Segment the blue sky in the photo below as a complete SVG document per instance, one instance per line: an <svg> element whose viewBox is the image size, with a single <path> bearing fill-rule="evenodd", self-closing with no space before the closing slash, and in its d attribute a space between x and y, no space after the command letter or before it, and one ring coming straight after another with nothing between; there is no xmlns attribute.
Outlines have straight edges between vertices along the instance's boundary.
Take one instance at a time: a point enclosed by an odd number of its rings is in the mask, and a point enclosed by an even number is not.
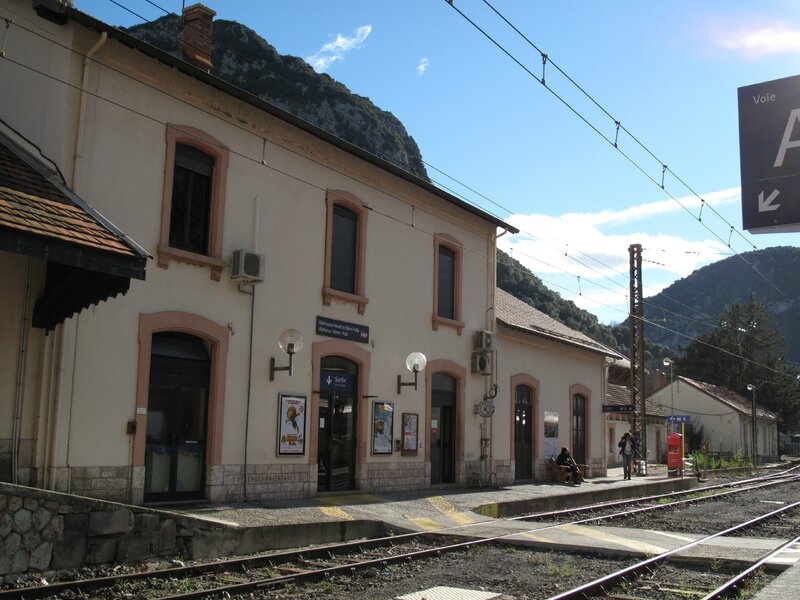
<svg viewBox="0 0 800 600"><path fill-rule="evenodd" d="M647 297L698 268L732 254L775 245L798 245L798 234L750 234L742 230L739 163L737 87L800 74L800 3L795 0L726 0L654 2L533 2L529 0L455 0L453 8L446 0L352 1L294 0L254 2L206 0L219 19L236 20L254 29L281 53L298 56L399 118L417 142L433 181L522 229L520 235L502 237L498 244L542 278L548 286L607 323L624 320L628 310L628 247L635 242L643 246L643 288ZM76 0L76 7L106 22L126 26L142 21L109 0ZM168 11L181 12L180 1L125 0L122 4L149 21ZM546 53L545 87L525 70L542 77L542 53ZM498 17L499 11L528 41ZM616 120L622 125L615 147Z"/></svg>

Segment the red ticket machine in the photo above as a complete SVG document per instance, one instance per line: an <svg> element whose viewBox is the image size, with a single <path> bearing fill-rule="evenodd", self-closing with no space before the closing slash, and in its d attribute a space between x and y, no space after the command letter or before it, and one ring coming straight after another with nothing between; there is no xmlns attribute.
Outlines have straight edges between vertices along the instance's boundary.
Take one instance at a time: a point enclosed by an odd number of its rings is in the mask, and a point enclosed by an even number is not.
<svg viewBox="0 0 800 600"><path fill-rule="evenodd" d="M682 446L683 448L682 434L676 433L670 433L667 437L667 458L668 476L673 477L678 476L682 476L683 463Z"/></svg>

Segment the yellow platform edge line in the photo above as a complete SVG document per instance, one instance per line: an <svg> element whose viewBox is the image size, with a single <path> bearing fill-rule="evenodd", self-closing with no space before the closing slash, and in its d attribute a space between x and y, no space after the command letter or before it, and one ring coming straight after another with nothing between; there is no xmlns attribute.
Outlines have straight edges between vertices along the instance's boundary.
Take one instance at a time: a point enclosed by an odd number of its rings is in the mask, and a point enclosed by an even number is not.
<svg viewBox="0 0 800 600"><path fill-rule="evenodd" d="M324 506L318 508L321 512L327 516L341 520L351 521L355 518L340 508L335 506Z"/></svg>
<svg viewBox="0 0 800 600"><path fill-rule="evenodd" d="M654 545L638 542L629 538L590 528L576 525L570 525L568 524L561 527L561 529L569 532L589 539L602 541L638 551L647 554L661 554L667 552L668 548L663 548Z"/></svg>
<svg viewBox="0 0 800 600"><path fill-rule="evenodd" d="M426 498L426 499L432 506L448 518L461 525L473 524L477 521L469 515L459 511L449 502L441 496L434 496Z"/></svg>
<svg viewBox="0 0 800 600"><path fill-rule="evenodd" d="M430 519L426 518L409 518L408 520L416 525L421 529L428 531L437 529L441 529L443 526L436 522Z"/></svg>

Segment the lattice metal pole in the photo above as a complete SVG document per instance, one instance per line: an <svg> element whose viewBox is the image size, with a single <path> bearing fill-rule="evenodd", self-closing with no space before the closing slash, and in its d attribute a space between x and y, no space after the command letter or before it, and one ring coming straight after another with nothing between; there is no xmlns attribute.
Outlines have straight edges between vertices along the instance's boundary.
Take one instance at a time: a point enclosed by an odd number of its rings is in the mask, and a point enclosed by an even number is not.
<svg viewBox="0 0 800 600"><path fill-rule="evenodd" d="M640 244L633 244L629 246L630 264L630 322L631 404L633 409L631 421L632 431L638 431L640 438L640 454L645 461L647 453L644 363L644 330L642 284L642 248Z"/></svg>

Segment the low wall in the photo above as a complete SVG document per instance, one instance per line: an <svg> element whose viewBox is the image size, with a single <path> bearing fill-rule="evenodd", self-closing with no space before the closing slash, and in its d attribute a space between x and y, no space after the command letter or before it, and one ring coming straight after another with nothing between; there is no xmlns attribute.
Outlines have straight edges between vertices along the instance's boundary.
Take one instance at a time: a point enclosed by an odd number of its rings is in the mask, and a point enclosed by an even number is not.
<svg viewBox="0 0 800 600"><path fill-rule="evenodd" d="M596 488L592 489L591 484L572 489L570 494L559 494L506 502L488 504L477 507L474 511L484 516L495 518L506 518L524 514L553 511L572 508L588 504L616 500L645 495L687 490L697 486L697 480L691 477L669 479L662 481L650 481L645 485Z"/></svg>
<svg viewBox="0 0 800 600"><path fill-rule="evenodd" d="M34 573L44 573L90 565L136 562L157 557L179 556L185 559L202 559L236 555L329 542L346 541L363 537L379 537L385 534L385 525L375 521L328 522L270 527L244 528L195 519L191 516L4 483L0 483L0 584Z"/></svg>

